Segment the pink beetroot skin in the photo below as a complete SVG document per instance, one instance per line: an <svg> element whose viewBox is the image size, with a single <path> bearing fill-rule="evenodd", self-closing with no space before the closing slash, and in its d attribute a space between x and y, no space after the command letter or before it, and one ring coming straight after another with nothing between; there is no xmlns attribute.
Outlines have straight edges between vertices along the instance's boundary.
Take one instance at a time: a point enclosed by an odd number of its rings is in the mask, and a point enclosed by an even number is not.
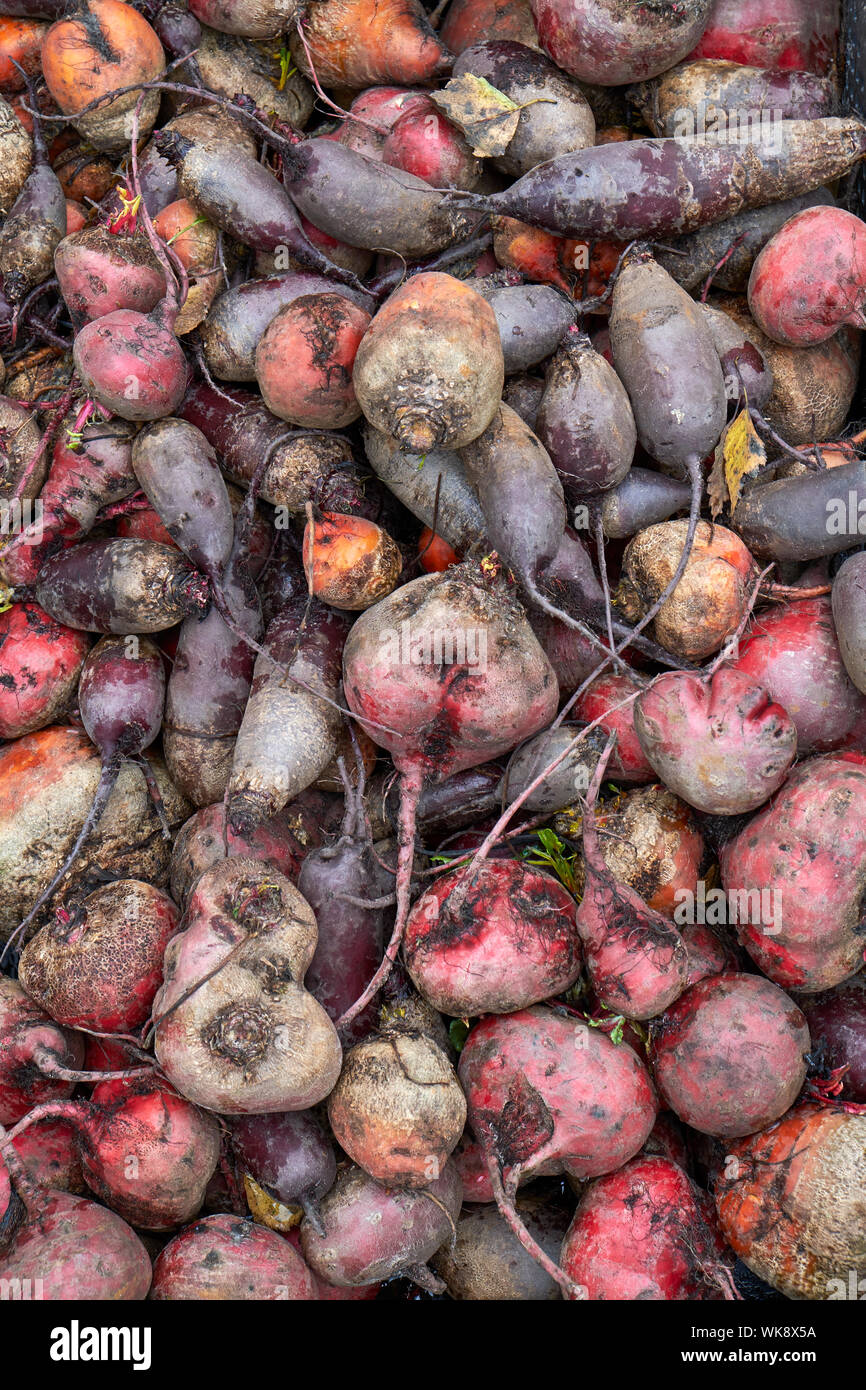
<svg viewBox="0 0 866 1390"><path fill-rule="evenodd" d="M742 672L722 666L709 681L686 673L663 673L639 697L635 705L635 726L645 755L667 787L697 809L711 815L733 815L751 811L763 804L781 785L797 753L796 727L784 709L771 701L767 691Z"/></svg>
<svg viewBox="0 0 866 1390"><path fill-rule="evenodd" d="M96 1203L67 1193L53 1193L47 1196L38 1220L30 1219L19 1233L12 1248L0 1260L0 1280L40 1280L40 1297L47 1301L141 1301L146 1298L151 1280L151 1265L146 1250L130 1226L117 1215Z"/></svg>
<svg viewBox="0 0 866 1390"><path fill-rule="evenodd" d="M630 695L636 695L640 687L628 674L611 672L598 677L579 699L574 708L574 718L588 722L601 719L600 728L606 733L617 732L617 742L608 766L610 780L632 784L650 783L656 780L656 774L641 746L635 727L634 716L635 700L616 709Z"/></svg>
<svg viewBox="0 0 866 1390"><path fill-rule="evenodd" d="M18 983L5 977L0 977L0 1125L12 1125L25 1116L33 1106L45 1102L64 1099L73 1093L74 1079L48 1076L40 1064L43 1058L50 1058L62 1066L75 1069L81 1066L84 1055L84 1041L80 1035L61 1029L24 991Z"/></svg>
<svg viewBox="0 0 866 1390"><path fill-rule="evenodd" d="M703 979L685 992L652 1026L650 1052L653 1073L662 1098L682 1121L698 1131L727 1139L757 1132L781 1117L796 1099L805 1078L810 1036L804 1015L780 988L760 976L726 972Z"/></svg>
<svg viewBox="0 0 866 1390"><path fill-rule="evenodd" d="M811 993L831 988L855 973L862 966L864 945L862 900L866 884L866 768L858 754L814 758L798 767L772 802L752 819L720 852L722 882L730 903L732 893L738 893L738 937L760 969L781 987ZM773 920L765 923L768 910Z"/></svg>
<svg viewBox="0 0 866 1390"><path fill-rule="evenodd" d="M13 739L42 728L62 718L73 699L81 667L90 645L89 636L58 623L33 602L14 603L0 615L0 738Z"/></svg>
<svg viewBox="0 0 866 1390"><path fill-rule="evenodd" d="M678 1165L664 1157L641 1157L633 1160L617 1172L598 1179L584 1193L563 1243L561 1261L565 1272L584 1289L590 1301L622 1300L681 1301L722 1300L730 1288L730 1274L722 1262L733 1262L720 1235L711 1198L697 1188Z"/></svg>
<svg viewBox="0 0 866 1390"><path fill-rule="evenodd" d="M832 71L836 58L840 8L838 0L715 0L709 21L701 39L689 57L726 60L737 64L812 72L823 75Z"/></svg>
<svg viewBox="0 0 866 1390"><path fill-rule="evenodd" d="M757 325L776 342L795 347L811 347L830 339L846 324L858 329L866 328L866 222L836 206L807 208L790 219L763 248L753 264L748 287L749 310Z"/></svg>
<svg viewBox="0 0 866 1390"><path fill-rule="evenodd" d="M474 872L460 871L440 877L417 901L408 920L404 952L407 968L420 993L439 1011L457 1017L471 1017L486 1013L509 1014L569 989L579 975L582 959L573 898L554 878L512 860L483 861Z"/></svg>
<svg viewBox="0 0 866 1390"><path fill-rule="evenodd" d="M155 1262L151 1298L157 1301L242 1300L265 1301L311 1301L317 1297L312 1274L293 1246L281 1235L236 1216L218 1213L186 1227L163 1250Z"/></svg>

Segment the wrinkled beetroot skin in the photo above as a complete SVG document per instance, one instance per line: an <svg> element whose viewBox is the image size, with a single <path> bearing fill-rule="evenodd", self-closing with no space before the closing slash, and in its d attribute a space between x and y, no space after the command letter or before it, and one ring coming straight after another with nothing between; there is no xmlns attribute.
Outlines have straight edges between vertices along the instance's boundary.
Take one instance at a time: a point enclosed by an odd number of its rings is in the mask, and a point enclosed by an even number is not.
<svg viewBox="0 0 866 1390"><path fill-rule="evenodd" d="M797 767L774 800L719 851L723 886L727 893L740 893L736 915L756 917L757 921L737 923L737 936L761 971L782 987L811 994L840 984L862 966L864 948L862 899L866 885L866 768L858 754L815 758ZM770 908L772 932L761 920ZM752 893L751 907L744 905L743 890ZM764 906L755 911L760 892L765 894Z"/></svg>
<svg viewBox="0 0 866 1390"><path fill-rule="evenodd" d="M83 1193L86 1188L74 1127L68 1122L58 1120L53 1122L43 1121L19 1134L13 1141L13 1147L32 1180L39 1186L67 1193ZM104 1062L97 1065L105 1066Z"/></svg>
<svg viewBox="0 0 866 1390"><path fill-rule="evenodd" d="M472 875L465 898L460 891L466 880L466 872L441 876L417 901L407 924L404 952L407 968L419 992L439 1011L455 1017L471 1017L486 1013L508 1014L553 996L570 987L579 975L582 957L575 921L575 904L570 894L553 878L512 860L484 861Z"/></svg>
<svg viewBox="0 0 866 1390"><path fill-rule="evenodd" d="M818 1053L824 1066L830 1070L845 1067L849 1068L841 1078L840 1099L866 1104L866 974L862 972L827 993L812 997L806 995L801 1002L811 1032L813 1053Z"/></svg>
<svg viewBox="0 0 866 1390"><path fill-rule="evenodd" d="M785 709L796 727L798 756L804 757L813 752L830 751L842 745L866 709L866 699L850 680L843 662L833 621L831 601L827 596L797 602L759 615L731 665L768 691L772 699Z"/></svg>
<svg viewBox="0 0 866 1390"><path fill-rule="evenodd" d="M781 706L772 702L766 690L741 671L721 667L708 683L702 677L678 672L661 674L635 702L634 724L644 753L667 787L697 809L712 815L736 815L757 809L780 787L797 753L797 736L792 720Z"/></svg>
<svg viewBox="0 0 866 1390"><path fill-rule="evenodd" d="M694 1129L722 1138L737 1138L757 1131L776 1121L792 1105L805 1079L810 1036L804 1015L784 992L761 976L727 972L703 979L685 992L651 1028L650 1062L661 1096L677 1116Z"/></svg>
<svg viewBox="0 0 866 1390"><path fill-rule="evenodd" d="M715 0L710 22L689 58L721 59L744 65L813 72L823 76L831 71L835 62L839 27L839 0Z"/></svg>
<svg viewBox="0 0 866 1390"><path fill-rule="evenodd" d="M608 673L597 678L579 699L574 709L574 718L588 722L601 718L600 728L607 734L617 732L617 743L607 767L610 780L637 784L650 783L656 780L656 774L641 746L634 723L634 700L620 709L614 708L640 688L628 674Z"/></svg>
<svg viewBox="0 0 866 1390"><path fill-rule="evenodd" d="M641 1157L593 1183L583 1196L562 1245L561 1265L570 1278L587 1290L588 1300L717 1301L723 1298L725 1246L719 1233L712 1201L692 1183L681 1167L664 1157Z"/></svg>
<svg viewBox="0 0 866 1390"><path fill-rule="evenodd" d="M49 1301L141 1301L146 1298L151 1279L151 1266L146 1250L130 1226L117 1215L94 1202L65 1193L51 1193L40 1210L40 1222L29 1221L19 1233L12 1249L0 1259L0 1280L24 1279L41 1281L40 1298Z"/></svg>
<svg viewBox="0 0 866 1390"><path fill-rule="evenodd" d="M614 1170L636 1154L651 1131L656 1115L656 1099L648 1073L629 1046L614 1044L598 1030L549 1008L537 1006L504 1017L490 1016L474 1026L461 1053L458 1074L468 1101L470 1125L484 1146L497 1154L503 1168L534 1176L561 1173L581 1180Z"/></svg>
<svg viewBox="0 0 866 1390"><path fill-rule="evenodd" d="M158 1301L216 1300L309 1301L316 1297L312 1274L296 1251L281 1235L236 1216L219 1213L188 1226L165 1247L155 1262L151 1299Z"/></svg>
<svg viewBox="0 0 866 1390"><path fill-rule="evenodd" d="M63 1030L28 997L17 982L0 976L0 1124L12 1125L25 1116L33 1106L45 1102L65 1099L72 1094L73 1083L50 1079L42 1074L34 1058L36 1048L45 1048L62 1065L71 1069L80 1069L84 1055L84 1042L81 1035Z"/></svg>

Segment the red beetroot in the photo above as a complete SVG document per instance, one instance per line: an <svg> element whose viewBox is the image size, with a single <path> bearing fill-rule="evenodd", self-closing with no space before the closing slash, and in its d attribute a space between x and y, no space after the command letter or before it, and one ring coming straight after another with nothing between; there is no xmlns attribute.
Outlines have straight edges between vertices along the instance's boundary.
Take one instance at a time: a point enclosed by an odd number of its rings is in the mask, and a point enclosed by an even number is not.
<svg viewBox="0 0 866 1390"><path fill-rule="evenodd" d="M155 1262L151 1298L157 1301L211 1300L310 1301L316 1297L312 1274L302 1259L284 1237L236 1216L218 1214L205 1218L186 1228L165 1247Z"/></svg>
<svg viewBox="0 0 866 1390"><path fill-rule="evenodd" d="M98 889L70 914L60 913L25 946L19 965L19 978L27 993L61 1024L97 1032L132 1032L148 1020L153 999L162 981L162 962L168 942L178 929L179 913L170 896L151 885L133 880L121 880Z"/></svg>
<svg viewBox="0 0 866 1390"><path fill-rule="evenodd" d="M74 696L81 668L90 645L88 636L55 621L35 603L16 603L0 615L0 738L14 739L62 719Z"/></svg>
<svg viewBox="0 0 866 1390"><path fill-rule="evenodd" d="M48 1101L64 1099L71 1095L77 1076L65 1076L65 1069L79 1069L84 1057L84 1043L80 1035L63 1030L28 997L18 983L0 976L0 1124L9 1125L16 1123L35 1105Z"/></svg>
<svg viewBox="0 0 866 1390"><path fill-rule="evenodd" d="M862 972L828 992L814 996L801 996L801 1006L807 1018L813 1045L813 1054L817 1054L823 1067L831 1073L839 1071L840 1099L861 1104L866 1103L866 975Z"/></svg>
<svg viewBox="0 0 866 1390"><path fill-rule="evenodd" d="M839 747L866 709L866 701L847 675L835 630L830 598L821 597L801 600L761 614L740 646L732 665L766 689L773 700L786 710L797 730L797 750L800 757Z"/></svg>
<svg viewBox="0 0 866 1390"><path fill-rule="evenodd" d="M723 59L738 64L814 72L820 74L830 73L836 61L839 24L839 0L770 0L715 0L709 21L699 42L691 54L691 58Z"/></svg>
<svg viewBox="0 0 866 1390"><path fill-rule="evenodd" d="M857 328L866 328L866 223L841 207L816 207L804 210L788 220L763 248L753 264L748 289L749 310L757 325L775 342L796 347L809 347L829 340L845 323Z"/></svg>
<svg viewBox="0 0 866 1390"><path fill-rule="evenodd" d="M0 1260L0 1279L37 1281L43 1301L141 1301L146 1298L151 1280L151 1265L146 1250L130 1226L117 1215L94 1202L66 1193L52 1193L40 1209L39 1220L28 1221L10 1250Z"/></svg>
<svg viewBox="0 0 866 1390"><path fill-rule="evenodd" d="M76 325L118 310L133 309L145 314L154 309L165 293L165 277L143 234L129 236L115 234L105 225L95 224L64 238L54 252L54 267L62 295Z"/></svg>
<svg viewBox="0 0 866 1390"><path fill-rule="evenodd" d="M646 79L665 71L688 54L705 29L712 9L713 0L693 0L676 6L622 5L613 0L529 0L541 45L558 66L579 80L604 86L612 86Z"/></svg>
<svg viewBox="0 0 866 1390"><path fill-rule="evenodd" d="M37 1186L67 1193L83 1193L86 1187L82 1165L76 1142L74 1127L65 1121L46 1122L29 1130L25 1130L12 1141L13 1147L28 1176ZM108 1061L103 1060L99 1065L106 1066Z"/></svg>
<svg viewBox="0 0 866 1390"><path fill-rule="evenodd" d="M607 734L616 733L616 743L607 768L612 781L637 784L653 782L656 778L655 771L648 761L638 738L634 723L635 700L622 704L630 695L637 695L642 686L625 670L621 673L610 672L597 677L580 698L574 708L574 717L588 723L600 720L600 728Z"/></svg>
<svg viewBox="0 0 866 1390"><path fill-rule="evenodd" d="M382 156L384 163L401 169L423 179L433 187L450 187L471 190L478 186L483 172L482 161L473 155L471 148L459 130L428 100L425 104L417 103L394 123L385 139Z"/></svg>
<svg viewBox="0 0 866 1390"><path fill-rule="evenodd" d="M408 971L421 994L439 1011L457 1017L512 1013L567 990L580 975L581 951L575 920L575 901L553 877L512 860L483 861L475 871L467 870L440 876L415 904L407 924L404 954Z"/></svg>
<svg viewBox="0 0 866 1390"><path fill-rule="evenodd" d="M689 988L651 1028L650 1060L661 1095L677 1116L692 1128L726 1139L752 1134L780 1118L796 1099L805 1078L810 1036L804 1016L784 992L761 976L727 972L705 978Z"/></svg>
<svg viewBox="0 0 866 1390"><path fill-rule="evenodd" d="M695 1186L677 1164L663 1157L637 1157L616 1173L597 1179L582 1197L562 1247L561 1263L568 1275L585 1290L588 1300L699 1301L731 1297L732 1279L726 1265L733 1263L719 1232L712 1200Z"/></svg>

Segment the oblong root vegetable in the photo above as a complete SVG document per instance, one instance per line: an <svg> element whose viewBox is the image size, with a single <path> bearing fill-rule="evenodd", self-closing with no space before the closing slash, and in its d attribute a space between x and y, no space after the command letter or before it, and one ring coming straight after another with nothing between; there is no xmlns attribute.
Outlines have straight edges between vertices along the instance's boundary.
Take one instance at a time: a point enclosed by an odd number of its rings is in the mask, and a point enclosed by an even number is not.
<svg viewBox="0 0 866 1390"><path fill-rule="evenodd" d="M206 1217L181 1231L160 1253L154 1265L151 1298L156 1301L273 1300L310 1301L316 1297L311 1273L295 1250L283 1237L249 1221L226 1213Z"/></svg>
<svg viewBox="0 0 866 1390"><path fill-rule="evenodd" d="M196 573L179 551L153 541L108 539L84 542L58 554L43 565L36 591L37 602L53 617L68 626L93 632L128 634L158 632L173 626L189 613L202 610L208 601L205 577Z"/></svg>
<svg viewBox="0 0 866 1390"><path fill-rule="evenodd" d="M853 975L863 964L862 901L866 883L861 806L866 809L866 771L857 758L830 756L805 761L795 770L769 806L760 812L720 852L722 882L729 900L737 903L738 937L760 969L781 987L810 993L828 989ZM764 907L767 902L781 906L768 924Z"/></svg>
<svg viewBox="0 0 866 1390"><path fill-rule="evenodd" d="M667 673L657 678L635 703L635 728L646 756L667 787L697 809L712 815L735 815L757 809L780 787L797 753L797 730L791 718L761 687L739 671L722 667L709 681L684 673Z"/></svg>
<svg viewBox="0 0 866 1390"><path fill-rule="evenodd" d="M432 1267L444 1281L451 1298L458 1301L539 1301L558 1300L561 1296L558 1286L521 1246L494 1205L477 1205L463 1210L456 1224L456 1237L450 1245L446 1243L432 1258ZM518 1216L532 1237L551 1259L556 1259L568 1224L568 1210L544 1193L521 1195L516 1204ZM464 1203L473 1199L464 1191Z"/></svg>
<svg viewBox="0 0 866 1390"><path fill-rule="evenodd" d="M350 1158L375 1179L390 1188L424 1189L442 1174L448 1158L463 1133L466 1120L466 1103L459 1082L445 1052L428 1035L408 1029L385 1029L379 1036L361 1041L346 1053L338 1082L328 1098L328 1118L335 1138Z"/></svg>
<svg viewBox="0 0 866 1390"><path fill-rule="evenodd" d="M366 418L377 429L394 436L402 446L419 454L435 448L457 448L477 438L489 425L498 406L504 380L504 362L498 327L491 307L467 284L443 273L429 272L414 276L390 297L366 332L356 355L353 378L356 396Z"/></svg>
<svg viewBox="0 0 866 1390"><path fill-rule="evenodd" d="M615 0L581 0L573 5L563 0L530 0L539 40L556 64L578 79L598 85L613 86L646 79L663 72L691 52L706 27L711 15L714 0L688 0L675 8L665 4L654 3L637 8L618 4Z"/></svg>
<svg viewBox="0 0 866 1390"><path fill-rule="evenodd" d="M781 1117L797 1097L805 1078L810 1039L806 1018L782 990L761 976L725 972L707 977L692 986L651 1027L650 1059L654 1076L662 1097L679 1118L695 1129L727 1140L759 1131Z"/></svg>
<svg viewBox="0 0 866 1390"><path fill-rule="evenodd" d="M404 952L407 968L418 990L438 1011L459 1018L512 1013L567 990L581 973L581 951L574 918L574 900L554 878L511 860L485 860L471 874L467 869L440 876L415 904L407 924Z"/></svg>
<svg viewBox="0 0 866 1390"><path fill-rule="evenodd" d="M312 910L289 881L257 861L237 857L223 861L200 877L187 905L185 930L174 938L165 953L164 982L154 1002L155 1052L166 1077L189 1099L207 1109L229 1114L308 1109L330 1093L339 1075L342 1051L334 1028L323 1009L303 987L303 978L315 950L317 931Z"/></svg>
<svg viewBox="0 0 866 1390"><path fill-rule="evenodd" d="M96 1203L65 1193L52 1193L41 1208L38 1220L29 1221L18 1235L13 1248L0 1258L0 1280L28 1280L30 1287L39 1287L41 1299L51 1301L83 1299L89 1301L141 1301L146 1298L151 1281L151 1264L145 1248L131 1227L119 1216Z"/></svg>
<svg viewBox="0 0 866 1390"><path fill-rule="evenodd" d="M861 1198L866 1178L866 1117L804 1103L793 1108L780 1122L731 1146L724 1175L715 1180L715 1199L721 1227L727 1242L751 1269L790 1299L848 1299L866 1273L866 1245Z"/></svg>
<svg viewBox="0 0 866 1390"><path fill-rule="evenodd" d="M603 357L592 349L589 338L572 329L547 367L544 392L538 411L536 431L556 467L569 500L615 487L623 481L631 467L637 439L634 417L627 392L616 372Z"/></svg>

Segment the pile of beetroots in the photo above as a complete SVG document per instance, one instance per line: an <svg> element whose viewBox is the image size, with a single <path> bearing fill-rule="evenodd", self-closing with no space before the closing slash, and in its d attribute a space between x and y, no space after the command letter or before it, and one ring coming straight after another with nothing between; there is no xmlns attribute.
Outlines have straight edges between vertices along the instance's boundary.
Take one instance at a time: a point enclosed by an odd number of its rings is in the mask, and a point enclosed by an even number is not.
<svg viewBox="0 0 866 1390"><path fill-rule="evenodd" d="M429 0L0 0L0 1020L0 1281L40 1279L44 1299L830 1300L866 1273L866 414L858 384L866 304L866 224L854 213L866 125L854 112L842 0Z"/></svg>

